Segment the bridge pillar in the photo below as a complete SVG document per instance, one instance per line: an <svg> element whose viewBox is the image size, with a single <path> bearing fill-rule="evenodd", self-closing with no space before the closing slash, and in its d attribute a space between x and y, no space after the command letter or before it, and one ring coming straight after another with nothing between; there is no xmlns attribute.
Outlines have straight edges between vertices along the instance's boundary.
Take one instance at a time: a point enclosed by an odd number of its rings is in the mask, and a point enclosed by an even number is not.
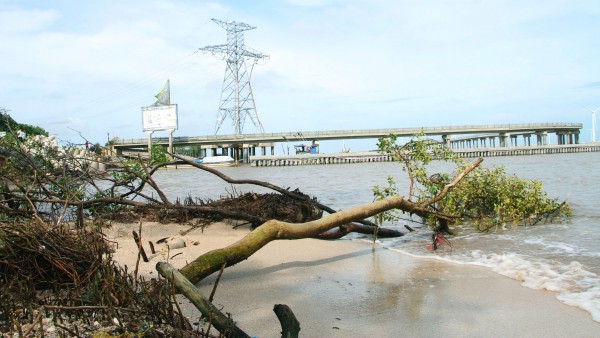
<svg viewBox="0 0 600 338"><path fill-rule="evenodd" d="M247 162L249 157L249 144L243 144L241 149L242 153L241 159L245 162Z"/></svg>
<svg viewBox="0 0 600 338"><path fill-rule="evenodd" d="M445 134L447 135L442 135L442 141L445 147L452 148L451 137L452 136Z"/></svg>
<svg viewBox="0 0 600 338"><path fill-rule="evenodd" d="M557 138L557 142L559 145L563 145L568 143L567 140L567 134L568 133L564 132L557 131L556 134Z"/></svg>
<svg viewBox="0 0 600 338"><path fill-rule="evenodd" d="M537 145L547 145L547 132L545 131L539 131L535 133L536 137Z"/></svg>
<svg viewBox="0 0 600 338"><path fill-rule="evenodd" d="M508 139L510 136L510 134L508 133L500 133L499 136L500 143L499 146L502 147L507 147Z"/></svg>
<svg viewBox="0 0 600 338"><path fill-rule="evenodd" d="M578 143L576 141L576 133L570 131L568 132L569 138L569 144L574 144Z"/></svg>

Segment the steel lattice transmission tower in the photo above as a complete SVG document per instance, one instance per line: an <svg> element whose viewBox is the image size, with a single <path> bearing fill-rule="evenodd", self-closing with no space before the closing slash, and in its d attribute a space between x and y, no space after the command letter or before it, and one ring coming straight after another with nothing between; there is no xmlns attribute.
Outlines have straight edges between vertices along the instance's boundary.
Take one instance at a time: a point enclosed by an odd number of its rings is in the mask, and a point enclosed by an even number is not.
<svg viewBox="0 0 600 338"><path fill-rule="evenodd" d="M249 118L260 132L264 133L264 129L258 116L250 82L254 65L260 60L264 59L268 60L268 56L252 49L244 45L244 31L251 30L257 28L244 23L233 21L224 21L211 19L227 31L227 44L208 46L198 49L204 52L208 52L221 57L226 61L226 66L219 108L215 130L216 135L227 116L231 118L233 122L234 134L242 134L243 128L247 118Z"/></svg>

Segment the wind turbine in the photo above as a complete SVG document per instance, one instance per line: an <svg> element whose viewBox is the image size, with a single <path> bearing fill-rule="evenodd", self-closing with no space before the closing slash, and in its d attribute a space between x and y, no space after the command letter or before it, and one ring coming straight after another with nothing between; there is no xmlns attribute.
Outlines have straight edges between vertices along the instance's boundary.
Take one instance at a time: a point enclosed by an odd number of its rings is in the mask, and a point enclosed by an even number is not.
<svg viewBox="0 0 600 338"><path fill-rule="evenodd" d="M600 111L600 107L599 107L594 110L580 104L578 104L582 107L590 112L591 112L592 120L592 142L596 142L596 132L595 134L596 118L595 113L599 111Z"/></svg>

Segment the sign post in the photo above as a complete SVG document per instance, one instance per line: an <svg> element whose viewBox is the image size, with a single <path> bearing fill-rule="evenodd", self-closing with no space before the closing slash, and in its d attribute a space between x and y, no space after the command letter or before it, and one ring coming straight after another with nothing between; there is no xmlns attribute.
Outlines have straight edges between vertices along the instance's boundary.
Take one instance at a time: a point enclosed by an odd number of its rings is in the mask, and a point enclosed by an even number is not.
<svg viewBox="0 0 600 338"><path fill-rule="evenodd" d="M142 107L142 123L143 129L148 135L148 153L151 159L152 133L155 131L169 131L169 144L168 146L169 152L173 153L173 133L178 127L177 104L174 105L166 105Z"/></svg>

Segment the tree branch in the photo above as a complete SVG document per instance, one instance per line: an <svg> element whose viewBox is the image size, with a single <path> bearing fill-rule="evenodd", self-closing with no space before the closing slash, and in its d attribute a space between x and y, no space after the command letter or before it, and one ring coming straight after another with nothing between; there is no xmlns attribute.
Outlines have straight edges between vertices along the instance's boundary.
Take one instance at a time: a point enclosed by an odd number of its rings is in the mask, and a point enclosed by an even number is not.
<svg viewBox="0 0 600 338"><path fill-rule="evenodd" d="M189 160L176 154L168 153L169 155L197 168L212 173L225 181L232 184L248 184L260 186L270 189L295 199L304 201L310 199L307 197L298 195L288 190L267 182L247 179L233 179L217 170L209 167ZM314 201L319 208L331 214L336 213L337 211L317 201ZM371 226L377 226L373 223L365 219L357 220L357 222Z"/></svg>
<svg viewBox="0 0 600 338"><path fill-rule="evenodd" d="M200 256L179 271L194 284L220 269L222 265L232 266L246 259L272 240L297 239L315 237L326 231L354 221L358 219L363 219L393 209L398 209L408 212L421 213L425 216L436 213L426 208L442 198L452 187L482 161L478 160L461 174L441 192L433 198L420 204L415 203L405 200L403 196L393 196L365 205L355 207L347 210L343 210L320 219L304 223L295 224L273 220L269 220L237 242L227 247L211 251Z"/></svg>
<svg viewBox="0 0 600 338"><path fill-rule="evenodd" d="M221 333L228 337L242 337L249 338L250 336L236 326L232 320L224 315L210 302L201 294L195 286L172 266L165 262L160 262L156 264L156 270L165 278L170 282L200 310L203 315L207 317L211 324Z"/></svg>

